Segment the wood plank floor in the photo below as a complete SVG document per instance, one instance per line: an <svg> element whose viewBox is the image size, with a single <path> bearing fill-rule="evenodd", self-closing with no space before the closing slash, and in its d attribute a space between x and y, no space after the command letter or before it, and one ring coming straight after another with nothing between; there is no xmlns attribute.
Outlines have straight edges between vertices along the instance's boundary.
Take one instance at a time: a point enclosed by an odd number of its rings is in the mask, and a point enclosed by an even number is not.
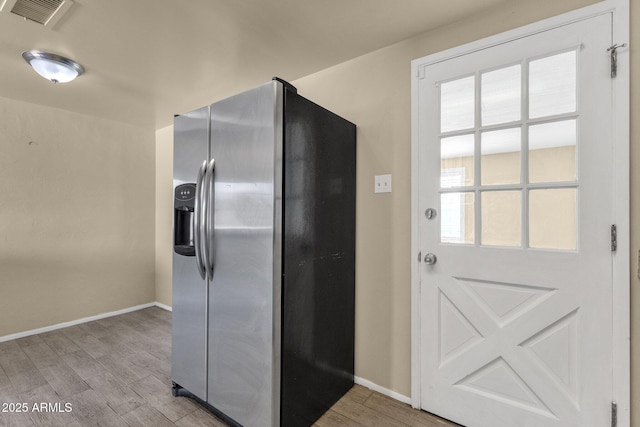
<svg viewBox="0 0 640 427"><path fill-rule="evenodd" d="M223 422L189 399L172 397L170 375L171 313L156 307L146 309L20 339L0 343L0 426L153 426L227 426ZM356 385L316 423L316 427L343 426L406 426L447 427L455 425L360 386Z"/></svg>

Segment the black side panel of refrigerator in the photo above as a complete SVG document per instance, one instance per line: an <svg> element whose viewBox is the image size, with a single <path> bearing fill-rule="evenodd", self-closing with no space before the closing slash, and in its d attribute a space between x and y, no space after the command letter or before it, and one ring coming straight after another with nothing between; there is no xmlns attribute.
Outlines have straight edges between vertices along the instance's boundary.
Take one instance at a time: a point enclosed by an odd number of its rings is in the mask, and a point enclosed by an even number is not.
<svg viewBox="0 0 640 427"><path fill-rule="evenodd" d="M281 425L287 427L310 426L347 391L353 386L354 358L355 246L356 126L342 118L290 91L285 90L283 252Z"/></svg>

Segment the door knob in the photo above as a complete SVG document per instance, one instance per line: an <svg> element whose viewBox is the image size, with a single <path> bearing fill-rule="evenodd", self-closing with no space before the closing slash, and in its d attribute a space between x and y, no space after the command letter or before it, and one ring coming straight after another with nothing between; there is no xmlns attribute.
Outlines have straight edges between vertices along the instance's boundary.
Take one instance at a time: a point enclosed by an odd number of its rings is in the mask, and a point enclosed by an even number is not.
<svg viewBox="0 0 640 427"><path fill-rule="evenodd" d="M437 258L435 254L431 253L427 253L424 257L424 262L429 265L432 265L436 263L437 262Z"/></svg>

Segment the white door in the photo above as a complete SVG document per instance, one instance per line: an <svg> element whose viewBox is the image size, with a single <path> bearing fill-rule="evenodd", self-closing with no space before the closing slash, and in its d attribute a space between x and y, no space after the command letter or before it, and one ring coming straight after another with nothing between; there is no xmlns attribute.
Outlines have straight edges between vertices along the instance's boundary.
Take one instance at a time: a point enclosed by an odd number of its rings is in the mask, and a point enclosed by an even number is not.
<svg viewBox="0 0 640 427"><path fill-rule="evenodd" d="M611 86L608 48L611 44L611 15L603 15L423 67L419 84L419 177L421 310L420 331L421 408L469 427L610 426L612 386L612 258L611 254L612 192Z"/></svg>

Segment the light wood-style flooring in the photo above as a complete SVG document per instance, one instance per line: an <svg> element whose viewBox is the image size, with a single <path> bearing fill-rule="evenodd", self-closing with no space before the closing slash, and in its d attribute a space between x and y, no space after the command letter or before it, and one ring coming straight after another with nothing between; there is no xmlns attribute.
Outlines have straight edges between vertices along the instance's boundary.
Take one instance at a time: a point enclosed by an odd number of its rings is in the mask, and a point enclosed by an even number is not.
<svg viewBox="0 0 640 427"><path fill-rule="evenodd" d="M152 426L222 426L226 425L199 405L187 398L174 398L171 393L170 367L171 329L171 313L156 307L146 309L24 338L0 343L0 426ZM343 426L406 426L447 427L455 425L360 386L356 385L316 423L316 427Z"/></svg>

